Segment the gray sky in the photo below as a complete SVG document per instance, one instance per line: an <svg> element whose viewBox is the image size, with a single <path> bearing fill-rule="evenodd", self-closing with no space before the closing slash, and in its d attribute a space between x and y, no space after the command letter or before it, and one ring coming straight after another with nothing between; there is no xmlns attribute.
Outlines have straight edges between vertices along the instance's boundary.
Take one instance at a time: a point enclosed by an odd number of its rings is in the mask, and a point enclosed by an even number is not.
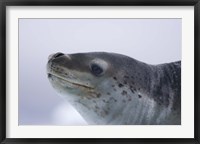
<svg viewBox="0 0 200 144"><path fill-rule="evenodd" d="M20 19L19 22L19 124L38 125L71 125L81 125L86 124L80 116L65 100L58 96L49 83L46 74L46 65L48 56L53 53L59 52L68 53L87 52L102 51L119 53L127 55L141 61L151 64L157 64L171 62L181 60L181 19Z"/></svg>

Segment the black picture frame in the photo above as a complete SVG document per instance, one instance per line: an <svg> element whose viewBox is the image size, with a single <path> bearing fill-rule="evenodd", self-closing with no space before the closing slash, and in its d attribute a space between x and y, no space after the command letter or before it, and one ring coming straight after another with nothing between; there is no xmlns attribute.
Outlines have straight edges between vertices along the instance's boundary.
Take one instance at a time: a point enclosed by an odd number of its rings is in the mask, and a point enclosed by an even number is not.
<svg viewBox="0 0 200 144"><path fill-rule="evenodd" d="M157 143L162 144L200 144L200 106L199 89L198 87L200 79L199 78L200 67L198 62L200 61L200 56L199 52L200 44L200 0L0 0L0 42L1 46L0 51L0 93L0 142L7 144L26 144L30 143L47 144L56 144L60 143L75 144L87 143L88 144L112 144L110 143L121 144L153 144ZM125 139L121 138L117 139L111 138L107 139L103 138L6 138L6 7L9 6L65 6L63 5L70 6L194 6L195 11L194 16L195 21L194 23L195 33L194 37L195 47L195 70L194 68L195 74L195 94L194 98L195 100L194 109L195 113L194 122L195 125L194 130L194 138L127 138Z"/></svg>

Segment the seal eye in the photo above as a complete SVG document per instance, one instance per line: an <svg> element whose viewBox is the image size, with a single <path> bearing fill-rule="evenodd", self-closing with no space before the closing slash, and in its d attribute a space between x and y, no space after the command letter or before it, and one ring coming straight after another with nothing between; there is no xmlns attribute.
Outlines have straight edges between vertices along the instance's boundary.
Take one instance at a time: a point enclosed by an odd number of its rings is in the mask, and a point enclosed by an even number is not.
<svg viewBox="0 0 200 144"><path fill-rule="evenodd" d="M96 64L92 64L91 66L91 70L92 72L95 76L99 76L103 73L103 69Z"/></svg>

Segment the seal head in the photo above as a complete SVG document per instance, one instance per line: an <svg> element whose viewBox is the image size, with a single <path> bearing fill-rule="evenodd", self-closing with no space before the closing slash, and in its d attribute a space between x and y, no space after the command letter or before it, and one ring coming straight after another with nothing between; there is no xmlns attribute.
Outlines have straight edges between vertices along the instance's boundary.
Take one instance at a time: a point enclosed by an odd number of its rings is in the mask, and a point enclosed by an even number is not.
<svg viewBox="0 0 200 144"><path fill-rule="evenodd" d="M126 56L114 53L96 52L91 53L84 53L68 54L58 53L50 55L47 65L47 73L49 81L56 91L67 99L77 110L89 124L180 124L180 62L160 65L149 65Z"/></svg>

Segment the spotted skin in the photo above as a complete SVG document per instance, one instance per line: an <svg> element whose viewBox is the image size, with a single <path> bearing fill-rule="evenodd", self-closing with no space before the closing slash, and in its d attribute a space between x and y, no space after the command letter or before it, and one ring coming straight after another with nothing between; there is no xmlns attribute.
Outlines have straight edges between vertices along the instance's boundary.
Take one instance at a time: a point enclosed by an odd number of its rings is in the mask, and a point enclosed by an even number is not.
<svg viewBox="0 0 200 144"><path fill-rule="evenodd" d="M95 52L91 53L61 54L63 53L52 54L49 58L47 65L47 72L48 78L51 84L56 91L71 103L89 124L114 125L181 125L181 61L157 65L150 65L120 54L100 52ZM96 67L92 69L92 65Z"/></svg>

